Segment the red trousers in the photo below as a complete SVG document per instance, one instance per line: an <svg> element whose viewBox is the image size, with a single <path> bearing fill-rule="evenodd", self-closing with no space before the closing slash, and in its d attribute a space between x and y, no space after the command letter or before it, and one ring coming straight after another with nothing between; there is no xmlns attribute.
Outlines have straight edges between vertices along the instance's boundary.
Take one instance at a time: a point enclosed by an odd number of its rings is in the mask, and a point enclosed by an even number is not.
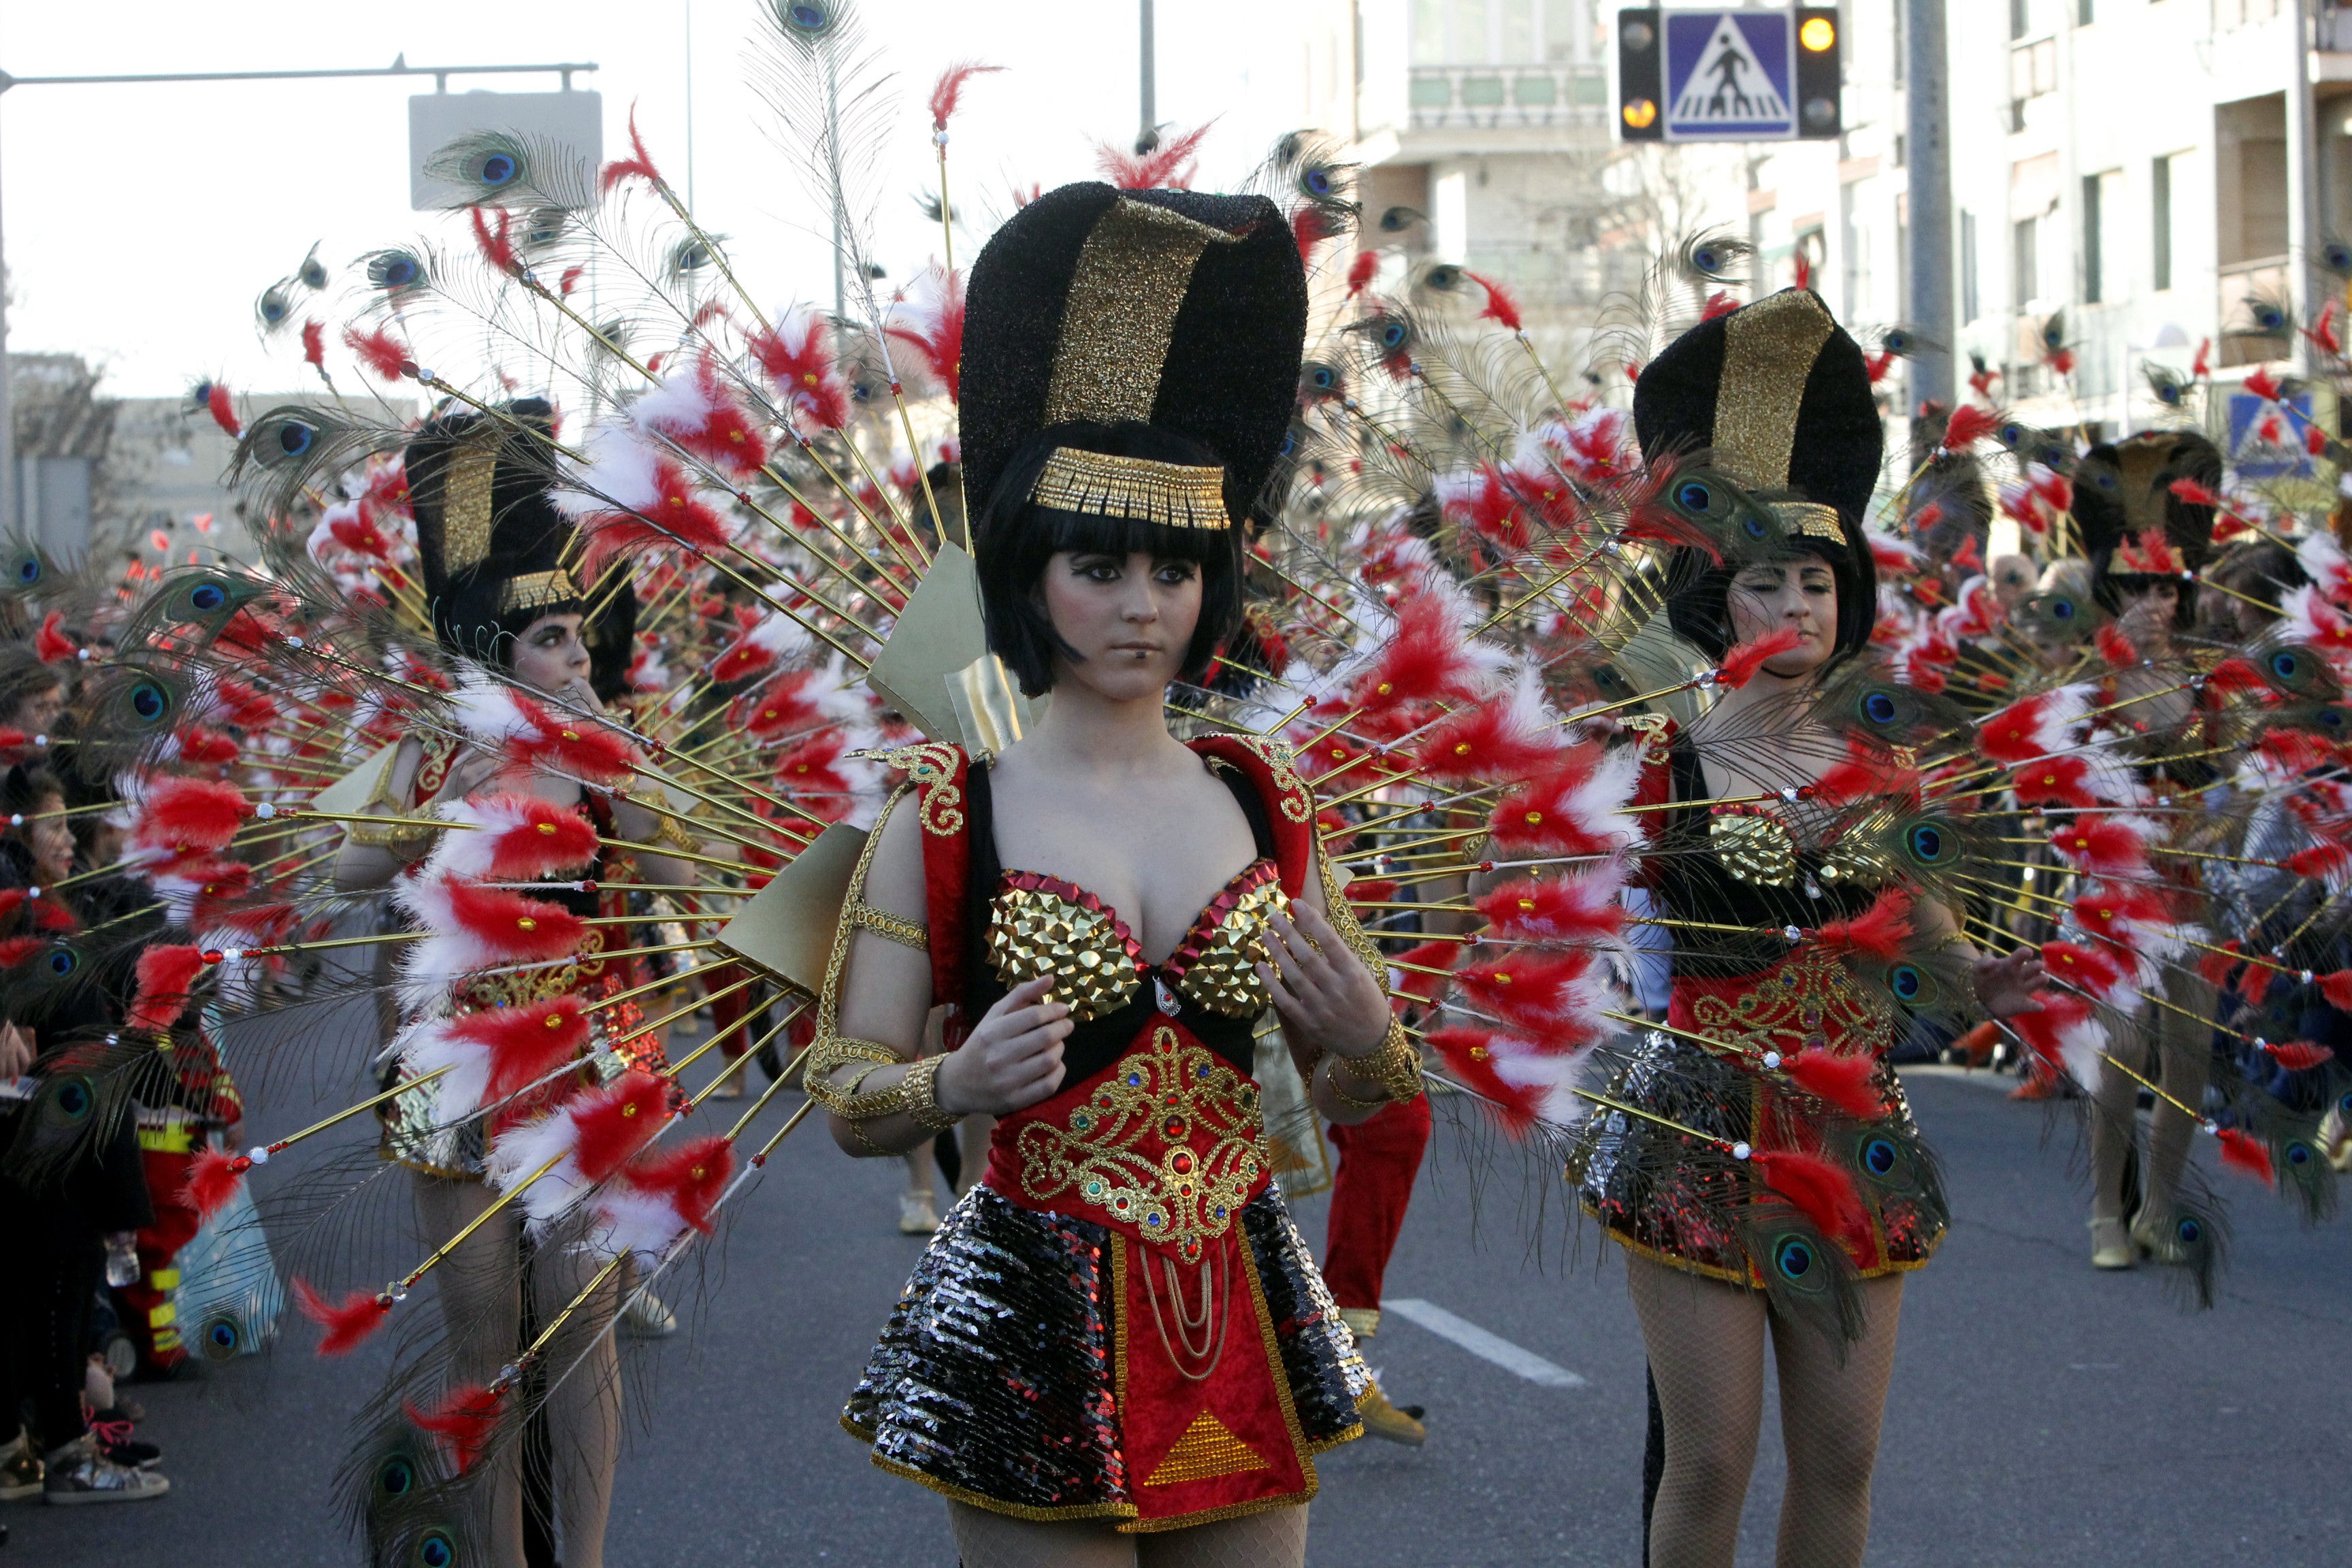
<svg viewBox="0 0 2352 1568"><path fill-rule="evenodd" d="M1341 1155L1333 1183L1323 1274L1338 1304L1344 1309L1378 1310L1384 1272L1399 1236L1432 1131L1433 1117L1426 1094L1384 1109L1357 1126L1333 1126L1330 1138Z"/></svg>
<svg viewBox="0 0 2352 1568"><path fill-rule="evenodd" d="M743 977L743 970L730 963L704 969L701 978L706 995L709 995L714 1036L722 1036L720 1048L723 1058L731 1063L744 1055L750 1045L749 1032L740 1026L750 1010L749 1004L756 986L742 987L726 994L716 994Z"/></svg>
<svg viewBox="0 0 2352 1568"><path fill-rule="evenodd" d="M153 1223L137 1231L136 1249L142 1271L138 1282L117 1290L124 1308L121 1326L138 1346L143 1361L155 1370L170 1369L189 1355L167 1293L180 1283L174 1262L181 1249L195 1236L200 1225L197 1214L181 1200L194 1158L191 1152L144 1149L142 1154L154 1216Z"/></svg>

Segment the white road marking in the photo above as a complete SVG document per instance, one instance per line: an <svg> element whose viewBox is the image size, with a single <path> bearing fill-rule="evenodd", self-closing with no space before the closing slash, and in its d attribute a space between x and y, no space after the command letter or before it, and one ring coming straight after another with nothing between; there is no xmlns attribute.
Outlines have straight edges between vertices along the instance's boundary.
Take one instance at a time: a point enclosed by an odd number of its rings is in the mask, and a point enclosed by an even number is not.
<svg viewBox="0 0 2352 1568"><path fill-rule="evenodd" d="M1588 1379L1486 1330L1433 1303L1419 1299L1389 1299L1382 1303L1384 1311L1408 1320L1485 1360L1541 1386L1568 1388L1586 1386Z"/></svg>

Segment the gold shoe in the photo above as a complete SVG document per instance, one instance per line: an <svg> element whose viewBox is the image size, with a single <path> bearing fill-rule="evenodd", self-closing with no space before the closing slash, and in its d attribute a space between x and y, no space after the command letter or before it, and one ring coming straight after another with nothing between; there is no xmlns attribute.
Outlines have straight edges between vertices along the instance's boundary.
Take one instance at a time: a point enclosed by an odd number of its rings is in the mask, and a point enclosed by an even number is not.
<svg viewBox="0 0 2352 1568"><path fill-rule="evenodd" d="M929 1193L907 1193L900 1195L898 1230L902 1235L927 1236L938 1231L940 1223Z"/></svg>
<svg viewBox="0 0 2352 1568"><path fill-rule="evenodd" d="M1390 1403L1376 1380L1358 1401L1358 1409L1367 1435L1404 1445L1419 1447L1425 1442L1427 1433L1423 1422Z"/></svg>
<svg viewBox="0 0 2352 1568"><path fill-rule="evenodd" d="M2139 1254L2159 1264L2178 1265L2187 1262L2187 1253L2172 1234L2169 1226L2159 1224L2153 1211L2144 1205L2133 1217L2129 1231L2130 1240Z"/></svg>
<svg viewBox="0 0 2352 1568"><path fill-rule="evenodd" d="M2094 1242L2091 1260L2095 1268L2105 1270L2120 1270L2132 1268L2136 1262L2134 1242L2123 1220L2113 1218L2095 1218L2089 1222Z"/></svg>

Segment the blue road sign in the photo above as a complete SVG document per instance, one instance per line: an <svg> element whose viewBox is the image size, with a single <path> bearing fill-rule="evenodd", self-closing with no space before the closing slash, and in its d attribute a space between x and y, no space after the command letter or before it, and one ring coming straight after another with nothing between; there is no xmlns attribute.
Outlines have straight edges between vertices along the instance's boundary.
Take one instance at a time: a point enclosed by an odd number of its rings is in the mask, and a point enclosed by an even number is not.
<svg viewBox="0 0 2352 1568"><path fill-rule="evenodd" d="M2228 449L2235 476L2252 483L2318 478L2318 458L2307 450L2305 433L2315 418L2313 395L2307 388L2290 393L2283 405L2241 391L2229 394L2226 401Z"/></svg>
<svg viewBox="0 0 2352 1568"><path fill-rule="evenodd" d="M1794 77L1793 12L1727 12L1668 11L1664 14L1664 129L1667 141L1744 141L1791 138L1799 132Z"/></svg>

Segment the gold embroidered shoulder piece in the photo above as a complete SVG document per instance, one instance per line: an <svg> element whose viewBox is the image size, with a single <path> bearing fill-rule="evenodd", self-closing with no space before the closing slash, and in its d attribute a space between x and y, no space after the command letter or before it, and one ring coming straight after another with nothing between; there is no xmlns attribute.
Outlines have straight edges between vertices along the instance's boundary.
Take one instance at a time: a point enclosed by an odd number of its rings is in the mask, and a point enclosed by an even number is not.
<svg viewBox="0 0 2352 1568"><path fill-rule="evenodd" d="M1315 809L1311 793L1297 771L1295 751L1281 742L1262 735L1244 734L1232 737L1259 757L1266 764L1276 786L1281 793L1278 805L1284 816L1295 824L1311 821Z"/></svg>

